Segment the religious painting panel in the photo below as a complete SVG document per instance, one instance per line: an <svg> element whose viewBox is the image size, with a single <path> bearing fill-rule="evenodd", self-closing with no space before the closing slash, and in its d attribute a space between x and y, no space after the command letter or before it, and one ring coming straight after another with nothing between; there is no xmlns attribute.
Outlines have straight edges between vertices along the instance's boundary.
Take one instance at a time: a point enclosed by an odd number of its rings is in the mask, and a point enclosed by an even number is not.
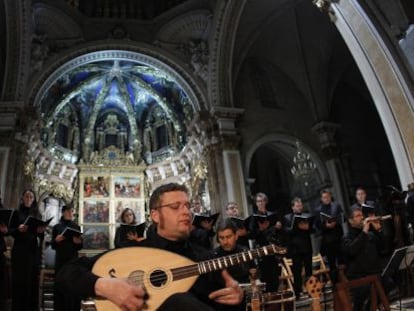
<svg viewBox="0 0 414 311"><path fill-rule="evenodd" d="M117 198L140 198L142 194L141 193L142 186L141 185L142 181L142 177L131 177L117 176L115 177L114 178L114 184L113 182L114 190L114 196Z"/></svg>
<svg viewBox="0 0 414 311"><path fill-rule="evenodd" d="M83 251L85 254L92 255L104 250L114 247L114 238L117 227L121 221L120 216L123 210L127 208L132 209L136 217L136 222L141 223L145 221L145 201L146 201L144 188L144 168L131 167L113 168L102 166L86 166L80 169L79 183L80 187L79 192L79 223L84 233L84 247Z"/></svg>
<svg viewBox="0 0 414 311"><path fill-rule="evenodd" d="M83 245L84 249L105 250L109 248L110 244L110 240L109 227L106 225L83 225Z"/></svg>
<svg viewBox="0 0 414 311"><path fill-rule="evenodd" d="M109 220L109 201L89 200L85 200L83 207L83 223L107 223Z"/></svg>
<svg viewBox="0 0 414 311"><path fill-rule="evenodd" d="M94 198L109 197L110 193L109 192L110 178L106 176L88 176L84 178L83 189L83 197L87 198L89 197Z"/></svg>

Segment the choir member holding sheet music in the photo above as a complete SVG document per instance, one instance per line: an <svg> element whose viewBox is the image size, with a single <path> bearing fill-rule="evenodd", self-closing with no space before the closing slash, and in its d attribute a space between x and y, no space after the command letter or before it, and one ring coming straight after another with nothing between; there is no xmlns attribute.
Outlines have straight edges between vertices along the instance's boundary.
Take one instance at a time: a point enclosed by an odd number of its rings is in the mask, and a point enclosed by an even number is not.
<svg viewBox="0 0 414 311"><path fill-rule="evenodd" d="M17 211L18 223L17 228L10 228L10 234L14 237L13 247L11 253L12 283L12 311L19 311L38 310L39 306L38 302L39 296L39 277L42 243L46 226L42 225L32 228L25 224L29 216L39 219L41 219L34 191L32 190L25 190L22 195L22 199Z"/></svg>
<svg viewBox="0 0 414 311"><path fill-rule="evenodd" d="M51 245L56 252L55 261L55 273L58 273L63 265L69 261L78 257L78 252L82 247L83 242L82 235L80 228L73 220L73 208L69 205L64 205L61 210L62 211L62 215L58 224L53 227ZM80 298L60 291L55 287L54 294L54 310L59 311L76 311L80 310Z"/></svg>
<svg viewBox="0 0 414 311"><path fill-rule="evenodd" d="M313 233L313 221L314 217L312 215L303 212L303 204L301 198L295 197L291 203L292 213L288 214L284 216L284 230L286 234L286 238L288 251L288 255L292 260L292 270L294 278L294 287L296 298L299 298L302 292L303 285L302 274L302 268L305 267L305 274L308 279L312 274L312 254L311 233Z"/></svg>
<svg viewBox="0 0 414 311"><path fill-rule="evenodd" d="M320 205L315 210L315 225L322 237L321 242L321 249L320 251L323 256L326 256L330 270L330 276L333 283L336 283L337 279L338 265L343 263L343 259L341 255L341 241L343 234L343 230L342 226L343 222L343 215L341 206L337 203L333 201L331 192L327 189L321 190Z"/></svg>
<svg viewBox="0 0 414 311"><path fill-rule="evenodd" d="M367 200L367 194L364 188L360 187L358 187L355 192L355 203L351 206L351 210L355 209L356 208L362 208L362 211L365 217L372 216L374 216L377 212L377 210L376 205L374 201Z"/></svg>
<svg viewBox="0 0 414 311"><path fill-rule="evenodd" d="M133 210L129 208L125 208L122 212L120 217L122 224L117 228L114 242L115 248L118 248L128 246L132 246L144 239L144 232L146 224L145 223L137 224L136 217Z"/></svg>
<svg viewBox="0 0 414 311"><path fill-rule="evenodd" d="M215 234L214 227L220 214L221 213L216 213L211 215L208 213L196 213L193 215L192 228L193 228L191 232L190 239L194 242L207 249L212 249L212 243L211 239Z"/></svg>
<svg viewBox="0 0 414 311"><path fill-rule="evenodd" d="M254 214L250 216L252 220L256 225L258 229L255 238L256 246L264 246L269 244L284 245L282 241L282 232L276 228L275 224L279 216L270 212L266 215L260 214ZM260 280L266 283L266 292L274 292L278 291L279 285L280 268L279 263L279 258L276 256L267 256L259 259L258 265L260 273Z"/></svg>
<svg viewBox="0 0 414 311"><path fill-rule="evenodd" d="M268 209L268 198L266 194L260 192L256 194L255 199L256 208L254 210L254 214L259 215L263 215L268 216L266 215L274 214L274 212L270 212ZM249 226L248 230L249 230L251 238L255 239L257 234L259 234L258 230L259 231L260 231L254 218L252 216ZM271 225L275 227L276 230L281 230L282 228L282 224L279 218L280 217L276 217L274 222ZM277 215L276 214L272 216L272 217Z"/></svg>

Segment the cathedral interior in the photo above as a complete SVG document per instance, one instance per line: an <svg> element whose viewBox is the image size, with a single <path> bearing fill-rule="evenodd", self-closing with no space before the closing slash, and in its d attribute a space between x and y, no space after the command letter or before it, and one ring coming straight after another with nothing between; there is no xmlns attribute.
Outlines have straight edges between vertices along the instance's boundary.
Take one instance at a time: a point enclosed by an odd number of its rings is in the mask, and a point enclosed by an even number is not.
<svg viewBox="0 0 414 311"><path fill-rule="evenodd" d="M148 218L148 199L153 189L168 182L185 183L193 196L199 196L205 212L224 212L227 202L236 201L245 217L253 212L255 193L264 192L269 197L269 210L288 213L292 197L301 196L307 210L312 211L318 202L320 190L329 188L346 212L353 202L355 188L363 186L372 200L380 200L386 196L390 184L403 192L414 179L414 7L412 0L154 0L0 0L0 177L0 197L5 208L17 208L24 189L33 188L45 219L53 215L52 225L59 220L61 206L70 202L75 206L77 221L91 238L85 246L85 253L111 248L120 210L131 207L143 222Z"/></svg>

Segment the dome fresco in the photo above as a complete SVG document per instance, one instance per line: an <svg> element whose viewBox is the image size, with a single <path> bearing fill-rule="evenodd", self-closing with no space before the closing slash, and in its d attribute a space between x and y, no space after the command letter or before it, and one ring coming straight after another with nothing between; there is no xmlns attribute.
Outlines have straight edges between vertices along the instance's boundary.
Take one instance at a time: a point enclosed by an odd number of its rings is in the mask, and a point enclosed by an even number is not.
<svg viewBox="0 0 414 311"><path fill-rule="evenodd" d="M186 123L193 117L193 110L187 95L173 77L158 68L130 59L112 59L96 60L73 67L49 82L49 87L42 93L38 104L39 110L44 122L44 127L42 131L42 144L58 157L75 163L81 159L87 161L89 156L86 151L99 151L111 145L115 146L123 152L135 152L136 158L142 158L146 154L168 150L167 154L170 156L181 149L185 143ZM154 158L154 153L150 158L152 162Z"/></svg>

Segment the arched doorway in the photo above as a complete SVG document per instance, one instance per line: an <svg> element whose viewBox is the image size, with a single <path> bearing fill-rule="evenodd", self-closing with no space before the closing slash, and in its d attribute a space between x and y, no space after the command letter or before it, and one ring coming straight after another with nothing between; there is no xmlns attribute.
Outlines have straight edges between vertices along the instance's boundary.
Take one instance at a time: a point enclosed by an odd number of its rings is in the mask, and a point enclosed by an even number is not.
<svg viewBox="0 0 414 311"><path fill-rule="evenodd" d="M296 138L291 136L278 134L273 134L264 137L256 142L250 150L246 159L248 176L250 183L250 187L249 192L253 195L258 192L263 192L267 194L269 199L269 209L277 212L283 215L290 211L290 202L293 197L297 196L302 198L305 205L310 212L320 197L318 195L320 189L326 186L329 180L327 174L326 169L322 161L313 150ZM299 152L308 154L311 160L315 164L315 168L307 178L295 178L291 171L294 164L294 158Z"/></svg>

